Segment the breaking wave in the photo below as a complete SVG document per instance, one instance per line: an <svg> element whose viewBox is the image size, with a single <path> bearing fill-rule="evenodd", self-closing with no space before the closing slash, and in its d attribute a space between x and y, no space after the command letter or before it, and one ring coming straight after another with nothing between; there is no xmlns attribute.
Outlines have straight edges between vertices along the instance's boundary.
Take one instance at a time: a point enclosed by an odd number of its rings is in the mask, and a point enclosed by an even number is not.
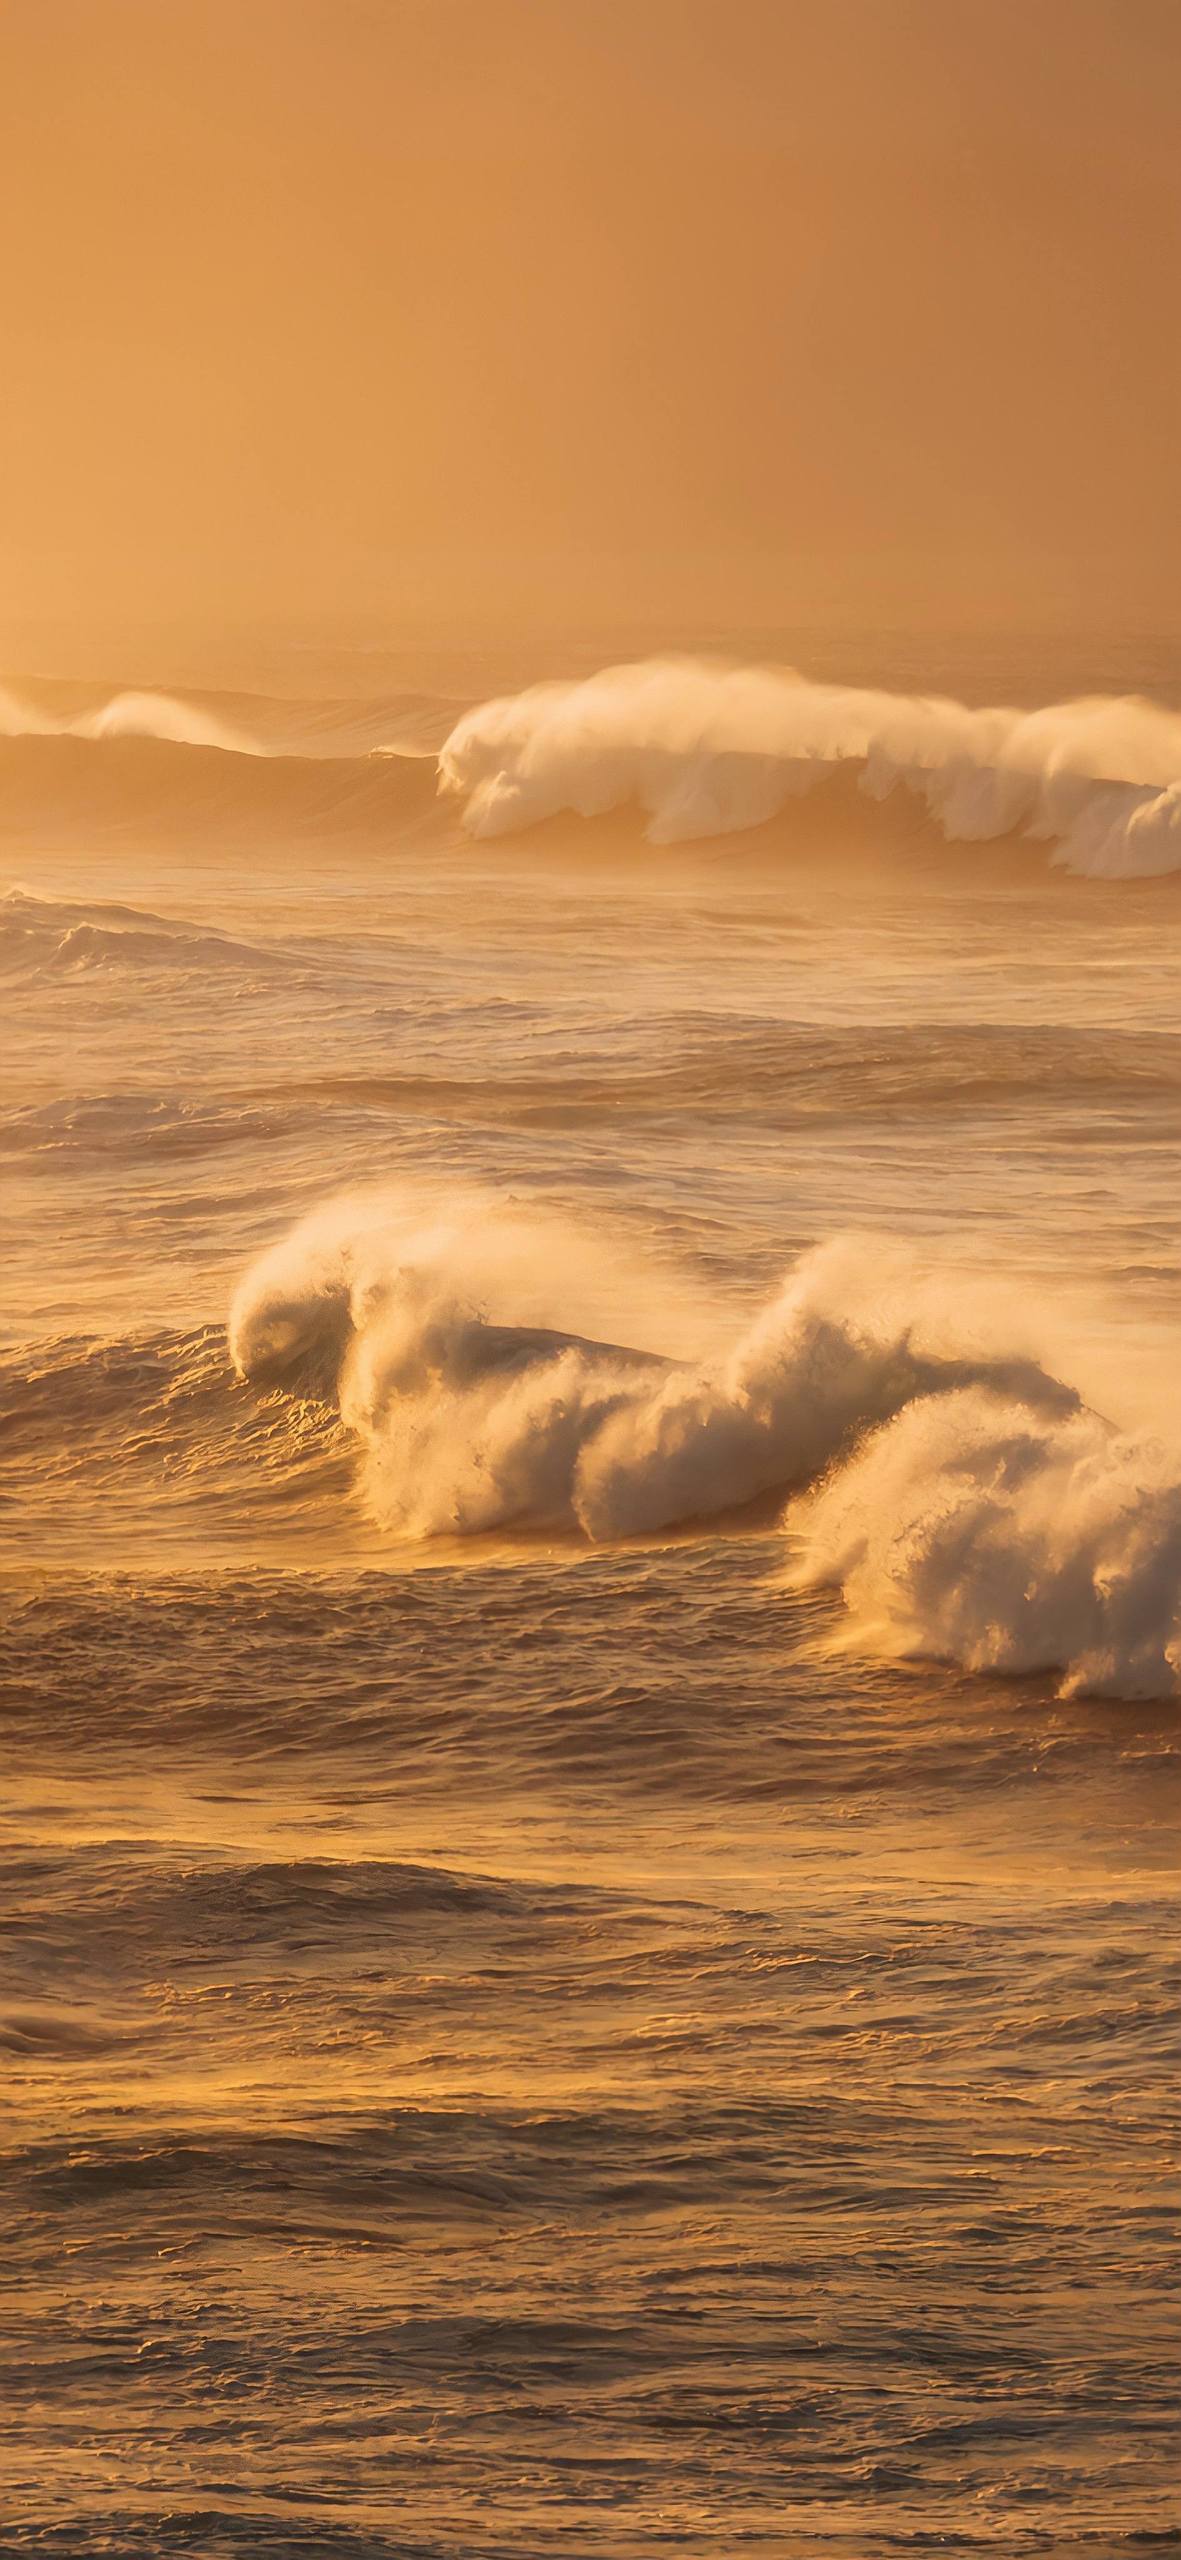
<svg viewBox="0 0 1181 2560"><path fill-rule="evenodd" d="M887 1656L949 1659L974 1672L1063 1672L1062 1692L1150 1698L1181 1693L1181 1456L1153 1441L1120 1433L1092 1411L1058 1412L978 1389L916 1398L793 1515L802 1550L795 1578L800 1586L832 1585L842 1589L860 1642Z"/></svg>
<svg viewBox="0 0 1181 2560"><path fill-rule="evenodd" d="M252 833L304 828L394 845L408 822L427 818L438 793L459 803L469 836L498 838L568 813L587 821L638 809L653 845L687 844L762 829L826 783L835 821L829 849L838 856L848 835L852 804L835 793L838 784L877 805L900 793L944 841L975 845L1023 838L1047 845L1057 865L1095 879L1153 878L1181 871L1181 714L1140 698L1090 697L1029 712L813 682L788 670L669 659L607 669L585 680L544 683L461 712L441 698L413 696L368 703L281 703L262 696L188 697L128 689L104 700L61 703L0 688L0 818L20 831L42 825L240 827Z"/></svg>
<svg viewBox="0 0 1181 2560"><path fill-rule="evenodd" d="M548 683L485 704L461 717L439 755L440 786L463 801L465 826L477 837L497 836L566 812L589 818L629 804L641 809L653 844L682 843L760 827L826 778L851 768L869 799L882 802L900 785L917 798L947 840L974 844L1021 834L1054 846L1054 861L1077 873L1102 878L1145 877L1181 870L1181 715L1138 699L1090 698L1038 710L970 709L958 703L814 683L787 671L669 660L612 668L580 682Z"/></svg>
<svg viewBox="0 0 1181 2560"><path fill-rule="evenodd" d="M1181 1690L1181 1461L1103 1420L1035 1351L988 1338L970 1291L922 1270L912 1250L850 1236L808 1253L787 1275L779 1294L736 1334L686 1357L650 1345L662 1284L649 1273L627 1345L545 1322L542 1300L513 1318L514 1285L545 1269L558 1296L578 1265L576 1238L478 1206L430 1224L373 1204L321 1212L261 1260L243 1281L232 1310L229 1343L238 1375L259 1387L334 1401L361 1448L366 1501L376 1520L404 1536L475 1535L513 1527L573 1532L595 1541L651 1536L788 1496L795 1585L842 1587L860 1639L878 1652L944 1658L978 1671L1060 1670L1065 1689L1157 1696Z"/></svg>
<svg viewBox="0 0 1181 2560"><path fill-rule="evenodd" d="M849 1239L808 1255L788 1276L779 1295L731 1340L684 1358L633 1339L626 1345L511 1313L517 1276L539 1255L555 1274L577 1261L578 1240L544 1223L493 1215L483 1232L478 1211L425 1228L375 1212L359 1225L328 1212L308 1222L248 1274L231 1312L230 1349L238 1374L259 1384L333 1397L364 1448L368 1501L387 1524L411 1536L479 1533L518 1524L578 1530L595 1540L644 1535L741 1510L761 1498L812 1482L844 1447L918 1398L981 1383L1052 1412L1073 1410L1078 1398L1030 1357L955 1353L915 1323L898 1282L888 1299L879 1274L873 1304L866 1301L864 1248Z"/></svg>

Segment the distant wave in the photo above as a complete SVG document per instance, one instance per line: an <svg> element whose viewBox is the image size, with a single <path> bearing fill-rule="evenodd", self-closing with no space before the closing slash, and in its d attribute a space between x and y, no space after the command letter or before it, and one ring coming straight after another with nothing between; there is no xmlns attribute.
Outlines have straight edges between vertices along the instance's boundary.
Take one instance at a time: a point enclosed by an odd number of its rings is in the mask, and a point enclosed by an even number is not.
<svg viewBox="0 0 1181 2560"><path fill-rule="evenodd" d="M1065 1689L1152 1696L1181 1692L1181 1458L1115 1430L1030 1350L973 1338L973 1307L888 1241L844 1239L806 1255L755 1320L703 1356L674 1358L510 1316L513 1218L492 1218L482 1239L477 1215L424 1227L376 1209L322 1213L264 1257L244 1281L231 1311L230 1346L237 1373L258 1386L332 1401L360 1444L370 1511L402 1536L473 1535L516 1526L568 1530L598 1541L649 1535L742 1512L761 1498L807 1495L788 1511L796 1585L843 1587L862 1641L876 1651L951 1659L973 1670L1059 1670ZM574 1246L555 1229L545 1263L558 1296ZM525 1226L514 1267L536 1268L540 1239Z"/></svg>
<svg viewBox="0 0 1181 2560"><path fill-rule="evenodd" d="M1135 699L1091 698L1033 711L967 708L957 703L817 684L785 671L668 660L613 668L580 682L546 684L487 703L461 717L439 755L440 785L463 801L465 826L476 836L495 837L568 811L588 819L630 804L642 811L649 841L667 846L760 827L825 778L851 767L867 797L880 802L900 786L919 799L946 839L973 844L1021 834L1052 845L1057 863L1094 878L1145 877L1181 870L1181 715Z"/></svg>
<svg viewBox="0 0 1181 2560"><path fill-rule="evenodd" d="M669 659L606 670L584 681L542 684L462 713L423 696L385 704L285 704L242 696L189 697L129 690L97 703L20 697L0 686L0 820L19 833L53 825L185 831L238 827L254 836L304 829L394 845L407 824L427 820L437 793L462 804L462 825L476 839L498 838L568 814L588 821L637 810L654 845L698 843L769 827L824 784L825 804L810 811L806 847L838 858L850 843L852 811L899 796L910 802L923 834L966 845L1021 839L1047 845L1053 862L1082 876L1131 880L1181 872L1181 715L1143 700L1097 697L1021 712L816 683L787 671Z"/></svg>
<svg viewBox="0 0 1181 2560"><path fill-rule="evenodd" d="M325 699L200 690L176 694L139 686L105 694L90 685L32 678L17 687L0 682L0 738L67 737L93 742L133 737L254 757L293 756L326 760L363 756L377 749L409 755L433 756L454 724L459 704L454 698L416 691L363 699Z"/></svg>
<svg viewBox="0 0 1181 2560"><path fill-rule="evenodd" d="M91 741L132 737L248 755L264 755L268 749L244 731L191 701L168 694L145 690L122 691L89 710L58 713L14 694L9 688L0 686L0 737L69 737Z"/></svg>
<svg viewBox="0 0 1181 2560"><path fill-rule="evenodd" d="M132 833L157 830L201 836L233 828L260 840L294 831L368 835L391 846L408 821L431 813L436 797L433 759L402 749L342 756L284 754L140 730L102 730L33 729L0 736L0 820L13 833L37 836L47 826Z"/></svg>

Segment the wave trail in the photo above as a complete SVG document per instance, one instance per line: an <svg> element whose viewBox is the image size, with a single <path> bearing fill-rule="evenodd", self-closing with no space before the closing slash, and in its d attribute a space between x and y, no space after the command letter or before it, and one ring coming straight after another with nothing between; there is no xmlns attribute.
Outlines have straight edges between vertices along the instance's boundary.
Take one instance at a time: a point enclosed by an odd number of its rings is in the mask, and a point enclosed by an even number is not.
<svg viewBox="0 0 1181 2560"><path fill-rule="evenodd" d="M658 1350L644 1341L663 1298L672 1332L675 1282L648 1274L648 1303L634 1302L631 1347L540 1320L537 1300L511 1316L512 1298L542 1269L556 1294L574 1292L582 1244L570 1231L485 1204L424 1224L411 1208L343 1203L308 1221L246 1274L230 1316L234 1368L257 1387L334 1403L361 1448L363 1489L373 1518L404 1536L471 1535L516 1527L574 1532L595 1541L653 1535L787 1496L795 1585L843 1588L861 1641L880 1653L947 1658L976 1671L1061 1670L1065 1690L1154 1696L1181 1692L1181 1457L1116 1429L1022 1341L1012 1314L887 1239L839 1238L803 1256L772 1301L738 1332L695 1352Z"/></svg>
<svg viewBox="0 0 1181 2560"><path fill-rule="evenodd" d="M922 699L811 682L791 672L676 659L606 669L586 681L543 684L487 703L461 717L439 756L440 787L462 799L467 830L482 838L524 828L563 812L594 818L623 805L639 805L653 844L686 842L759 827L829 775L853 767L865 795L881 801L900 785L920 799L947 840L974 844L1020 833L1055 845L1054 861L1082 875L1110 878L1160 875L1181 869L1181 715L1140 700L1095 697L1030 711L968 708L949 699Z"/></svg>

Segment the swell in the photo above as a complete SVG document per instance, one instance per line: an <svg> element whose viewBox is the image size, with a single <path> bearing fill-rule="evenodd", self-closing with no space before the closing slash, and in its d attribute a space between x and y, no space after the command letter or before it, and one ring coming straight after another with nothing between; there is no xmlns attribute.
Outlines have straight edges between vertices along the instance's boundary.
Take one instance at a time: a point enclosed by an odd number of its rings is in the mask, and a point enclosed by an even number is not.
<svg viewBox="0 0 1181 2560"><path fill-rule="evenodd" d="M404 2223L418 2214L456 2224L588 2212L640 2215L699 2205L716 2196L720 2179L730 2200L768 2198L782 2186L784 2132L792 2128L800 2145L823 2140L833 2162L826 2188L855 2200L871 2165L838 2138L841 2111L831 2102L742 2096L714 2100L676 2090L661 2103L530 2106L508 2102L440 2107L405 2104L392 2122L389 2111L315 2107L305 2127L292 2115L281 2130L157 2126L152 2133L107 2134L85 2149L60 2139L28 2143L13 2158L13 2181L29 2214L66 2209L98 2216L139 2196L164 2195L180 2225L190 2216L239 2231L271 2229L276 2188L284 2195L283 2233L370 2232L380 2242L396 2207Z"/></svg>
<svg viewBox="0 0 1181 2560"><path fill-rule="evenodd" d="M488 1934L576 1939L607 1923L622 1931L644 1925L644 1898L586 1884L552 1883L394 1857L300 1856L257 1858L203 1850L154 1855L139 1842L116 1839L11 1854L2 1891L10 1916L35 1917L38 1957L69 1966L74 1981L93 1973L95 1992L116 1986L121 1971L138 1971L146 1948L168 1947L177 1970L233 1961L245 1944L305 1956L423 1934L436 1943L450 1930L477 1945Z"/></svg>
<svg viewBox="0 0 1181 2560"><path fill-rule="evenodd" d="M0 1158L16 1159L24 1170L56 1172L68 1165L91 1171L99 1164L136 1166L195 1158L245 1147L266 1147L304 1133L304 1121L293 1102L285 1108L277 1099L267 1105L239 1095L148 1094L67 1096L48 1104L25 1105L0 1115Z"/></svg>
<svg viewBox="0 0 1181 2560"><path fill-rule="evenodd" d="M855 1121L907 1113L921 1120L1036 1103L1039 1110L1153 1105L1172 1111L1181 1099L1181 1042L1169 1031L997 1025L860 1025L849 1031L814 1025L717 1026L709 1038L674 1040L678 1026L670 1021L659 1056L649 1064L547 1068L543 1074L340 1073L295 1080L286 1091L292 1101L323 1106L338 1104L380 1113L423 1112L439 1119L541 1128L675 1117L739 1119L788 1128L829 1120Z"/></svg>
<svg viewBox="0 0 1181 2560"><path fill-rule="evenodd" d="M1110 1146L1126 1129L1140 1140L1170 1138L1181 1097L1181 1041L1171 1032L963 1026L863 1026L847 1031L809 1025L720 1027L715 1037L674 1042L677 1025L670 1021L651 1064L547 1066L543 1071L329 1070L212 1087L77 1094L0 1110L0 1156L38 1175L105 1164L135 1167L297 1142L305 1153L343 1128L373 1137L410 1119L432 1127L548 1131L628 1127L638 1135L676 1124L796 1132L874 1126L953 1129L991 1115L1032 1113L1076 1147ZM207 972L241 971L244 984L296 967L298 955L172 928L63 923L56 915L40 936L21 925L23 964L35 976L87 974L126 1001L128 977L142 977L145 1004L154 1002L160 972L196 991ZM4 959L3 907L0 903L0 969Z"/></svg>
<svg viewBox="0 0 1181 2560"><path fill-rule="evenodd" d="M279 1416L236 1391L219 1327L98 1338L81 1335L11 1345L0 1351L0 1512L10 1562L51 1553L78 1558L124 1546L141 1555L188 1537L207 1550L324 1524L348 1497L350 1473L341 1430L322 1408L295 1404Z"/></svg>
<svg viewBox="0 0 1181 2560"><path fill-rule="evenodd" d="M62 680L21 678L17 687L0 683L0 737L42 736L99 739L139 736L251 755L352 756L388 746L412 754L435 753L453 725L459 704L455 697L419 691L388 693L366 698L275 695L201 687L168 694L158 688L126 687L113 693L95 685Z"/></svg>
<svg viewBox="0 0 1181 2560"><path fill-rule="evenodd" d="M397 751L335 757L267 754L137 735L94 738L34 734L0 738L0 823L13 837L34 836L52 824L56 829L126 831L163 827L197 837L228 826L261 838L285 831L371 835L382 840L430 811L436 798L433 759Z"/></svg>
<svg viewBox="0 0 1181 2560"><path fill-rule="evenodd" d="M251 977L290 968L296 955L282 945L246 940L209 925L203 926L110 901L42 898L16 888L0 896L0 975L8 979L70 977L92 972L246 973Z"/></svg>

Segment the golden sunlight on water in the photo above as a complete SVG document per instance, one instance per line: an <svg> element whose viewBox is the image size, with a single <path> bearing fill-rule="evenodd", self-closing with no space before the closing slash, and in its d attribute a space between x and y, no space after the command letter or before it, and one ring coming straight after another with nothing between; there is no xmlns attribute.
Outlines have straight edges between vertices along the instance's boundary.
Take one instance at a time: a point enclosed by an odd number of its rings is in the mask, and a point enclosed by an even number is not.
<svg viewBox="0 0 1181 2560"><path fill-rule="evenodd" d="M732 2548L736 2516L765 2551L1072 2548L1085 2514L1113 2549L1170 2528L1170 1824L1176 1813L1178 1468L1164 1443L1176 1316L1177 1097L1169 877L1083 879L1019 836L963 848L927 777L907 808L856 802L840 769L753 829L656 850L627 813L472 838L447 800L321 744L294 801L290 764L177 740L141 736L18 734L63 781L55 838L5 902L10 1327L4 1350L7 2047L15 2221L4 2499L20 2548L268 2551ZM1122 794L1104 841L1166 786L1108 773L1061 803L1066 844L1088 842L1087 791ZM741 751L676 777L642 744L660 798L747 789ZM86 795L135 789L126 824L94 836ZM234 733L261 736L269 713L238 697Z"/></svg>
<svg viewBox="0 0 1181 2560"><path fill-rule="evenodd" d="M517 0L11 0L0 27L0 189L10 200L0 666L0 1650L5 2266L0 2553L260 2560L891 2560L936 2549L1006 2560L1107 2560L1176 2547L1176 1836L1181 1665L1181 1067L1177 999L1181 787L1175 478L1178 19L1167 1L640 0L629 10Z"/></svg>

